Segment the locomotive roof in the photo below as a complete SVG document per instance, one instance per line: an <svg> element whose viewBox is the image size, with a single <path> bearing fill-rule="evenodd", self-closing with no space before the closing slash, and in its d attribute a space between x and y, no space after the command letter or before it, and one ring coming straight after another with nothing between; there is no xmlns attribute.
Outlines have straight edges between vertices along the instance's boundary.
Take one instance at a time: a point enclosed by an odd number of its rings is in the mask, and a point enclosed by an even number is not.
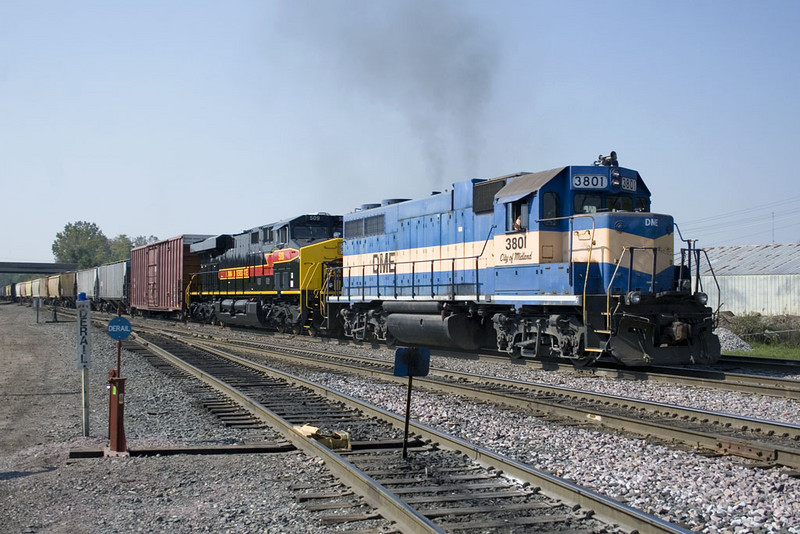
<svg viewBox="0 0 800 534"><path fill-rule="evenodd" d="M511 180L496 194L496 198L521 197L538 190L568 167L560 167L554 169L533 173L528 173L517 175Z"/></svg>

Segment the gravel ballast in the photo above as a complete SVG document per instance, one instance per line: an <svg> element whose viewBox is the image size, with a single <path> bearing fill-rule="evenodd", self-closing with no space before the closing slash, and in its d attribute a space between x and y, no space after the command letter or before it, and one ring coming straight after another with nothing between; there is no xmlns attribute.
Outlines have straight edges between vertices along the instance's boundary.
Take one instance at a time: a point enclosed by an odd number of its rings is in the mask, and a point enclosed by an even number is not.
<svg viewBox="0 0 800 534"><path fill-rule="evenodd" d="M66 461L69 449L107 445L107 371L116 365L116 345L102 332L94 330L91 384L91 437L81 438L80 379L75 363L75 323L36 324L33 309L0 305L0 347L5 369L0 374L0 481L1 532L335 532L337 527L319 525L319 519L296 504L290 483L318 483L328 475L318 460L298 454L127 458ZM411 417L592 488L701 533L800 533L800 482L780 469L753 469L743 460L732 458L706 458L641 439L584 427L563 426L538 419L518 410L414 391ZM169 379L138 356L124 352L122 370L128 380L125 413L129 447L202 443L251 443L278 439L269 431L226 430L186 392L185 381ZM711 405L722 411L797 422L798 406L790 401L660 384L630 382L534 370L529 367L434 357L431 365L616 393L660 400L695 406ZM308 370L306 376L399 413L405 410L405 388L391 384ZM393 351L353 347L348 350L392 359ZM225 329L225 336L240 335Z"/></svg>

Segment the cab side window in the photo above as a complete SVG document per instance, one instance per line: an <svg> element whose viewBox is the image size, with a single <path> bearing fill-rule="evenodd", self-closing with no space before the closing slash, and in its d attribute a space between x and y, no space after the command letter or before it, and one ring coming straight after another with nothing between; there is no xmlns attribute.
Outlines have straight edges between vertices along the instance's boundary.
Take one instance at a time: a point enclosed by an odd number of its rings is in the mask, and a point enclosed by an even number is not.
<svg viewBox="0 0 800 534"><path fill-rule="evenodd" d="M558 221L547 219L553 219L559 217L559 199L558 194L551 192L545 192L542 196L542 206L541 217L543 220L542 225L547 226L558 226Z"/></svg>
<svg viewBox="0 0 800 534"><path fill-rule="evenodd" d="M506 232L515 232L527 230L529 225L529 218L528 199L524 199L519 201L513 202L506 204Z"/></svg>

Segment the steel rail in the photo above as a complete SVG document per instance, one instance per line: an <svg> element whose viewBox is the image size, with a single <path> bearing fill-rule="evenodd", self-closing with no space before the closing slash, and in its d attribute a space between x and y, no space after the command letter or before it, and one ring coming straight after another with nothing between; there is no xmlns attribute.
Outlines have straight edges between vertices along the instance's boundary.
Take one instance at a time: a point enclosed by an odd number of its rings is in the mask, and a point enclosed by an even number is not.
<svg viewBox="0 0 800 534"><path fill-rule="evenodd" d="M411 421L410 429L424 440L429 440L447 448L460 451L472 459L496 468L518 479L539 487L547 494L568 503L592 510L599 519L610 524L618 524L627 529L656 533L689 533L690 531L588 489L545 472L541 471L420 423ZM318 384L213 347L202 341L174 338L191 346L198 347L244 366L282 378L290 382L310 389L319 395L357 408L366 414L389 422L398 429L403 429L406 421L403 417L351 396L331 390ZM298 445L296 435L292 442Z"/></svg>
<svg viewBox="0 0 800 534"><path fill-rule="evenodd" d="M666 426L660 422L647 421L602 410L604 404L646 410L666 418L708 421L717 421L719 425L740 428L760 428L762 432L788 436L800 440L800 425L770 421L636 399L523 381L431 368L429 376L450 380L471 381L473 385L420 378L414 381L419 388L434 392L440 392L527 409L568 418L580 422L677 442L722 453L800 469L800 449L777 446L773 444L674 426ZM325 362L312 357L283 354L253 347L236 347L276 357L301 360L311 365L340 371L344 368L403 385L406 379L395 377L389 370L373 369L341 362ZM597 404L596 408L567 407L549 399L533 399L523 396L476 388L474 382L479 382L545 393L552 397L571 397ZM392 364L383 360L368 359L371 364L380 364L387 369ZM199 345L211 350L212 342L196 341ZM354 356L340 356L345 359L368 360Z"/></svg>
<svg viewBox="0 0 800 534"><path fill-rule="evenodd" d="M663 383L671 383L689 386L756 394L795 400L800 400L800 381L776 377L735 373L725 371L684 368L660 368L656 371L639 371L624 369L598 369L598 375L610 376L619 378L649 381Z"/></svg>
<svg viewBox="0 0 800 534"><path fill-rule="evenodd" d="M549 370L558 370L563 366L569 371L607 377L683 385L687 386L756 394L800 401L800 380L751 374L737 373L721 370L684 367L660 367L644 370L629 368L619 368L612 366L603 366L576 368L570 362L556 362L533 360L524 360L524 365L530 365ZM482 354L478 358L493 361L498 360L507 362L508 358Z"/></svg>
<svg viewBox="0 0 800 534"><path fill-rule="evenodd" d="M397 498L387 489L361 470L357 468L338 454L312 439L306 438L293 429L293 425L252 399L248 395L173 355L150 342L140 338L134 333L131 338L172 365L197 378L221 394L230 398L263 422L279 431L296 447L308 455L322 458L330 471L362 497L372 506L378 509L383 517L409 528L409 532L416 534L445 532L427 518ZM261 365L258 369L294 382L301 380ZM252 365L245 364L246 360L236 357L227 358L254 369Z"/></svg>

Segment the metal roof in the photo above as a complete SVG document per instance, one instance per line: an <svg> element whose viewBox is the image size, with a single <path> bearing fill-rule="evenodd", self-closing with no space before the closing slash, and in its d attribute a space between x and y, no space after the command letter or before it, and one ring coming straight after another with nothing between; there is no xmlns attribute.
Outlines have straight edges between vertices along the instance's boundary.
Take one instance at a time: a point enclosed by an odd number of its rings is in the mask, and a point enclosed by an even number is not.
<svg viewBox="0 0 800 534"><path fill-rule="evenodd" d="M561 167L554 169L541 172L524 174L511 179L506 184L495 196L499 199L514 196L521 197L526 195L539 189L568 167Z"/></svg>
<svg viewBox="0 0 800 534"><path fill-rule="evenodd" d="M779 275L800 274L800 243L782 244L711 247L705 248L716 275ZM703 274L709 273L708 268L702 270Z"/></svg>

